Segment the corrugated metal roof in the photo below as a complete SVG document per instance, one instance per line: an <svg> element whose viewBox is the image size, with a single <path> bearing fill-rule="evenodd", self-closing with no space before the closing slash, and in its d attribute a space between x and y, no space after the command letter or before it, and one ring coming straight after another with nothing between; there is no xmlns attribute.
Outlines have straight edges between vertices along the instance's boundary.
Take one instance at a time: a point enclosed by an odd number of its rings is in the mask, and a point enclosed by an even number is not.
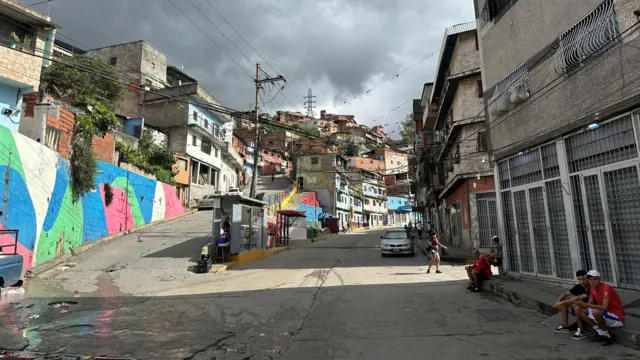
<svg viewBox="0 0 640 360"><path fill-rule="evenodd" d="M469 31L476 30L476 21L470 21L470 22L454 25L446 29L445 33L445 37L448 36L465 32Z"/></svg>

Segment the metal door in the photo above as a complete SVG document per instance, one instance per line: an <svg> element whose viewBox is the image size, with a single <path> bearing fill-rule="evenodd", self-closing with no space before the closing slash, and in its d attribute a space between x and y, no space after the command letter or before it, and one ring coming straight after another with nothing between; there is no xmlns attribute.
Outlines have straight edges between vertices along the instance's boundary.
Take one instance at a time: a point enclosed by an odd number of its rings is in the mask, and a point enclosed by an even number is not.
<svg viewBox="0 0 640 360"><path fill-rule="evenodd" d="M457 247L461 247L462 243L462 226L461 211L455 207L451 207L450 222L451 229L452 241L453 246Z"/></svg>
<svg viewBox="0 0 640 360"><path fill-rule="evenodd" d="M548 220L545 202L545 190L543 186L527 187L528 193L530 214L531 218L531 234L533 242L533 255L536 264L535 269L537 275L548 276L555 276L555 267L551 250L551 244L548 224Z"/></svg>
<svg viewBox="0 0 640 360"><path fill-rule="evenodd" d="M476 194L477 202L478 233L480 245L481 248L488 248L492 247L491 238L498 235L497 214L496 196L495 193L481 193Z"/></svg>
<svg viewBox="0 0 640 360"><path fill-rule="evenodd" d="M526 189L513 191L513 205L515 217L516 233L520 258L520 266L521 272L535 274L535 269L533 253L531 242L531 225L529 221L527 194Z"/></svg>

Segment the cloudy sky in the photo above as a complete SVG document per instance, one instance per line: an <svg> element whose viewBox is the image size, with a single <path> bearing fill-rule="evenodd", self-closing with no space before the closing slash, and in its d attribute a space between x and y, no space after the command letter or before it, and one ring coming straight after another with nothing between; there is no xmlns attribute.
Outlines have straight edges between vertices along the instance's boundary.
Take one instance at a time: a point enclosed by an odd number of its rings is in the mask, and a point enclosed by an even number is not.
<svg viewBox="0 0 640 360"><path fill-rule="evenodd" d="M411 111L411 99L419 97L423 83L433 80L438 54L426 57L440 48L445 27L473 20L473 0L53 0L49 9L48 4L35 5L34 9L45 14L50 11L51 19L62 27L57 38L87 49L143 39L165 53L171 64L184 67L185 72L199 80L223 105L245 111L254 100L253 77L257 61L271 75L282 74L288 81L288 87L266 106L269 113L279 109L303 111L303 98L311 86L317 102L316 114L323 108L331 113L355 114L357 122L368 125L388 124L384 129L393 136L399 122ZM35 4L43 0L20 0L25 4ZM183 15L173 4L180 8L187 16ZM192 21L200 27L206 35L195 26Z"/></svg>

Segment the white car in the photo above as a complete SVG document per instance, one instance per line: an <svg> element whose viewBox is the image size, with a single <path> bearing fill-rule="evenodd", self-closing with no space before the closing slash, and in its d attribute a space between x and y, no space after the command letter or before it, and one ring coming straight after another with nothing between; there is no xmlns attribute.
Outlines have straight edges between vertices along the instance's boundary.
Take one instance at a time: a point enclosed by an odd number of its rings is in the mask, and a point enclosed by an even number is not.
<svg viewBox="0 0 640 360"><path fill-rule="evenodd" d="M215 204L214 200L216 196L214 195L206 195L201 199L197 201L197 204L198 210L202 210L213 209Z"/></svg>
<svg viewBox="0 0 640 360"><path fill-rule="evenodd" d="M243 195L242 191L238 188L230 188L227 193L228 195L232 195L243 196Z"/></svg>
<svg viewBox="0 0 640 360"><path fill-rule="evenodd" d="M388 255L401 255L401 254L413 256L415 255L414 242L414 237L410 238L404 229L393 229L387 231L381 238L380 249L381 247L381 256L384 257Z"/></svg>

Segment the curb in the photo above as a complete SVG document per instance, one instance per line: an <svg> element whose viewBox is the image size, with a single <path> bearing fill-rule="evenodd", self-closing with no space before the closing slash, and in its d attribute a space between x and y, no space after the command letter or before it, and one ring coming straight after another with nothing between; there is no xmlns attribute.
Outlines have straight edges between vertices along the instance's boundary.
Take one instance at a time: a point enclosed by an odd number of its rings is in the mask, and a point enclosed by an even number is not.
<svg viewBox="0 0 640 360"><path fill-rule="evenodd" d="M165 219L160 220L143 225L95 240L70 250L70 254L66 254L37 266L35 266L25 272L24 277L31 278L39 276L70 260L83 253L95 247L103 245L111 240L146 229L152 226L177 219L197 212L197 209L191 209L181 214Z"/></svg>
<svg viewBox="0 0 640 360"><path fill-rule="evenodd" d="M230 262L218 265L214 264L208 273L215 273L215 274L224 272L234 268L241 265L245 265L265 258L289 251L292 248L288 247L281 247L279 248L263 249L264 251L263 257L253 260L240 263L239 261Z"/></svg>

